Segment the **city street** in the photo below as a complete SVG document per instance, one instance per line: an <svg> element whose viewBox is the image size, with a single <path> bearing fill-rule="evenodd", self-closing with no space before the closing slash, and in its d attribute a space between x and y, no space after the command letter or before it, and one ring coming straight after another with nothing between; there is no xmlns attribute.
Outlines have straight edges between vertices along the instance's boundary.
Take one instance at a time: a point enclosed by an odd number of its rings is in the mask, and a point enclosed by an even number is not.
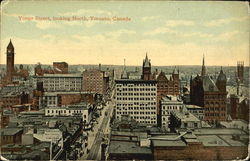
<svg viewBox="0 0 250 161"><path fill-rule="evenodd" d="M93 131L89 131L88 134L88 146L83 150L85 151L83 156L79 159L82 160L100 160L101 158L101 144L105 135L103 134L109 130L109 125L110 117L112 116L112 112L114 104L114 103L113 99L111 102L107 102L106 107L105 105L101 112L102 113L100 117L98 119L98 124L97 124L93 127ZM90 149L88 155L87 153L87 149ZM106 111L106 116L105 114Z"/></svg>

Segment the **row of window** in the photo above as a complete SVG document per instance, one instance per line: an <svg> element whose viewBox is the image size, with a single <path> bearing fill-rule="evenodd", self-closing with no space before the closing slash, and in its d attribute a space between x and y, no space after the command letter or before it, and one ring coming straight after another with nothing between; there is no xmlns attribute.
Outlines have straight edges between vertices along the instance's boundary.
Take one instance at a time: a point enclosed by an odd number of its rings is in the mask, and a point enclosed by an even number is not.
<svg viewBox="0 0 250 161"><path fill-rule="evenodd" d="M133 98L134 97L117 97L117 100L146 100L150 101L150 100L154 101L156 99L153 97L154 98L150 97L145 97L147 98L143 97L139 97L141 98L137 97Z"/></svg>
<svg viewBox="0 0 250 161"><path fill-rule="evenodd" d="M151 110L149 109L154 110L157 108L155 106L149 107L150 106L146 107L122 107L124 108L117 107L117 110Z"/></svg>
<svg viewBox="0 0 250 161"><path fill-rule="evenodd" d="M136 105L144 106L151 105L156 105L156 102L154 101L150 102L142 103L139 102L127 103L120 104L122 103L117 103L117 106L133 106L133 104Z"/></svg>
<svg viewBox="0 0 250 161"><path fill-rule="evenodd" d="M156 91L156 88L117 88L117 91Z"/></svg>
<svg viewBox="0 0 250 161"><path fill-rule="evenodd" d="M127 111L129 112L125 111L121 112L117 111L117 115L122 114L131 114L140 115L138 114L142 115L147 114L145 115L151 115L149 114L154 115L157 113L152 111L151 112L147 112L149 111L145 112L131 111ZM150 116L148 116L148 117L149 117Z"/></svg>
<svg viewBox="0 0 250 161"><path fill-rule="evenodd" d="M129 87L142 86L154 86L157 84L149 83L147 84L143 83L139 83L137 84L116 84L117 87L128 86Z"/></svg>
<svg viewBox="0 0 250 161"><path fill-rule="evenodd" d="M151 96L149 95L154 96L157 94L155 93L117 93L117 96L128 96L126 95L130 96L134 96L132 95L136 96L140 96L138 95L143 96Z"/></svg>
<svg viewBox="0 0 250 161"><path fill-rule="evenodd" d="M182 106L163 106L162 109L165 110L169 110L178 109L182 108Z"/></svg>
<svg viewBox="0 0 250 161"><path fill-rule="evenodd" d="M205 116L225 116L225 113L205 113Z"/></svg>

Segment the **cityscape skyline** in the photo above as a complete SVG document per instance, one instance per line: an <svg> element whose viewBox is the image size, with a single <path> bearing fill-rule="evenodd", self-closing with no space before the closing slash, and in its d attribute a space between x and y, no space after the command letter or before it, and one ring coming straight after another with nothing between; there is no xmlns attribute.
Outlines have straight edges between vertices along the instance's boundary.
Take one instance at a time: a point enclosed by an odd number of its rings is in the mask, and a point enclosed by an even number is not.
<svg viewBox="0 0 250 161"><path fill-rule="evenodd" d="M77 64L108 64L123 65L123 60L125 57L128 66L139 65L141 64L140 60L148 53L154 65L161 66L184 65L201 65L202 56L204 53L206 60L206 66L235 66L237 61L244 61L246 66L249 66L249 28L248 30L249 23L247 3L243 2L194 2L183 3L179 2L148 2L140 12L137 8L143 7L137 2L108 2L90 2L74 2L69 6L67 2L48 3L44 2L33 3L29 1L25 2L18 1L14 3L10 1L2 6L2 23L1 28L2 32L1 41L1 57L0 64L5 64L5 50L8 43L11 38L15 47L16 57L16 64L35 64L40 61L43 64L49 64L54 61L65 61L72 65ZM67 18L72 18L72 16L87 18L89 20L72 20L68 21ZM47 17L51 18L51 20L40 20ZM43 7L46 7L46 13L43 12ZM119 21L113 17L124 19ZM215 14L211 14L211 7L214 13ZM222 59L218 60L218 54ZM33 21L28 19L34 17ZM56 6L57 11L53 11ZM196 13L192 12L196 8ZM21 6L27 6L25 9ZM53 18L59 18L54 21Z"/></svg>

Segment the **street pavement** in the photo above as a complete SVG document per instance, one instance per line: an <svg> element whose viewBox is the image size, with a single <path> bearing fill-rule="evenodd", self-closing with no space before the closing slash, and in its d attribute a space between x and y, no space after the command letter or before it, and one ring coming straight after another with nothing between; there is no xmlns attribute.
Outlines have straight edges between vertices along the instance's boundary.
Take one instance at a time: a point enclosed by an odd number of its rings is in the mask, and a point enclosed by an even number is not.
<svg viewBox="0 0 250 161"><path fill-rule="evenodd" d="M84 150L84 155L79 159L82 160L100 160L101 158L101 145L104 135L103 133L107 131L109 127L109 121L112 113L113 107L113 102L109 102L103 109L101 112L102 113L100 117L97 119L98 123L93 127L93 131L89 131L88 134L88 145ZM87 149L90 149L89 153L87 155ZM107 116L105 115L105 111L107 111Z"/></svg>

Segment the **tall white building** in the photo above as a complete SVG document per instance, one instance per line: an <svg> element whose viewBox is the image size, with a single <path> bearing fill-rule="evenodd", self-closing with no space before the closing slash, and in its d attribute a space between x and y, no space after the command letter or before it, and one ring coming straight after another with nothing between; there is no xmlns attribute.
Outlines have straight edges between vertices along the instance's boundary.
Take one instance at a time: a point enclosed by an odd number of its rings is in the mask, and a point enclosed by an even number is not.
<svg viewBox="0 0 250 161"><path fill-rule="evenodd" d="M83 77L82 79L82 74L45 74L42 76L35 76L35 81L38 82L43 82L43 87L45 91L81 91L82 89L82 83Z"/></svg>
<svg viewBox="0 0 250 161"><path fill-rule="evenodd" d="M121 116L126 115L128 115L133 119L140 123L147 125L156 125L157 123L157 107L156 103L157 91L156 81L154 80L135 80L122 79L114 81L116 82L116 105L115 114L117 119L121 119Z"/></svg>
<svg viewBox="0 0 250 161"><path fill-rule="evenodd" d="M162 127L164 127L168 129L168 126L170 122L170 115L172 111L177 111L175 112L182 110L184 105L182 101L177 97L172 95L168 95L168 96L162 98L161 103L160 109L161 115L161 123Z"/></svg>

